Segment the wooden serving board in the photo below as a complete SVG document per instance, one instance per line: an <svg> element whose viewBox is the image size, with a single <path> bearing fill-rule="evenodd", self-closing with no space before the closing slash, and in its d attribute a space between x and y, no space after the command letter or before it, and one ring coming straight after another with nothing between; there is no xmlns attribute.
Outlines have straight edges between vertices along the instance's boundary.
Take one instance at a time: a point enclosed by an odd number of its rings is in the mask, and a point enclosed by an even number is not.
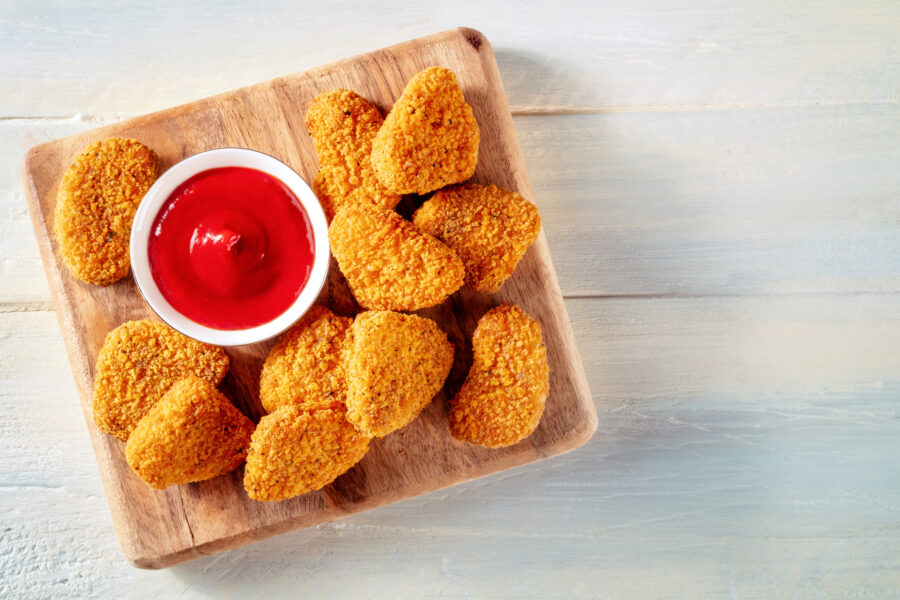
<svg viewBox="0 0 900 600"><path fill-rule="evenodd" d="M112 515L125 554L137 567L158 568L417 495L571 450L585 442L596 429L597 418L573 337L545 237L542 233L499 294L483 295L461 290L440 306L418 312L437 321L457 348L455 363L444 389L418 419L403 429L375 442L362 462L322 490L274 504L249 500L242 487L242 470L204 482L154 491L131 472L123 456L124 443L100 432L92 421L92 393L96 356L108 331L127 320L153 317L130 276L105 289L74 280L62 263L51 228L58 184L68 165L90 142L109 137L134 137L157 151L163 170L187 156L209 149L233 146L255 149L279 158L311 182L317 170L316 155L303 121L309 104L319 92L338 87L352 88L387 112L407 81L420 70L435 65L453 69L481 127L481 147L474 182L498 184L534 200L495 59L487 40L478 31L462 28L415 40L302 73L294 74L31 148L26 158L23 173L29 209ZM551 383L547 408L536 432L526 440L507 449L489 450L453 440L447 428L448 403L463 381L471 363L471 335L480 316L503 300L518 304L541 323L550 363ZM230 349L231 370L220 389L256 421L264 413L258 401L258 376L271 342ZM318 302L351 317L358 309L332 259L331 274ZM407 217L422 199L410 196L398 209Z"/></svg>

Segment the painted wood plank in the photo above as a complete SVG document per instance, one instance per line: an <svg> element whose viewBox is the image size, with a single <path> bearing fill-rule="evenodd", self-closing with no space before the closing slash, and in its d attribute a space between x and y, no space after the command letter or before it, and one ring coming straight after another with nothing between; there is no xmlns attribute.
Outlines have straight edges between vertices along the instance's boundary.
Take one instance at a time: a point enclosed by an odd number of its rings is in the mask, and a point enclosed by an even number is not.
<svg viewBox="0 0 900 600"><path fill-rule="evenodd" d="M834 107L572 116L515 121L565 295L632 295L773 294L859 291L900 292L900 168L900 106L845 106Z"/></svg>
<svg viewBox="0 0 900 600"><path fill-rule="evenodd" d="M54 315L50 312L0 313L0 408L6 416L0 438L0 509L8 516L0 548L3 596L109 596L128 592L129 597L277 595L299 587L311 597L395 597L413 589L416 597L553 598L852 596L888 597L897 589L900 560L900 526L897 522L897 399L900 394L900 344L892 334L900 324L900 306L891 295L862 295L801 298L584 299L566 301L601 414L600 431L588 445L566 456L174 568L161 574L134 570L119 555Z"/></svg>
<svg viewBox="0 0 900 600"><path fill-rule="evenodd" d="M643 295L766 294L874 291L900 292L900 207L895 198L900 185L900 109L892 106L847 106L839 107L537 117L518 117L514 121L564 295ZM0 173L0 268L9 285L0 286L0 302L44 303L49 295L28 221L18 173L10 168ZM0 121L0 161L15 164L30 145L96 126L97 121Z"/></svg>
<svg viewBox="0 0 900 600"><path fill-rule="evenodd" d="M169 0L125 7L115 0L87 2L5 2L0 9L0 55L13 59L0 61L0 116L139 115L458 26L479 28L494 43L503 78L514 111L538 111L592 107L638 107L662 109L673 106L898 103L897 71L900 66L900 6L888 0L803 3L764 2L738 5L728 0L698 0L688 3L648 0L631 3L602 3L586 0L517 4L500 1L417 2L389 6L378 0L325 2L301 5L283 0L249 7L239 0L195 4Z"/></svg>
<svg viewBox="0 0 900 600"><path fill-rule="evenodd" d="M0 171L0 274L4 283L0 286L0 304L14 303L20 306L47 308L50 294L27 209L21 178L21 170L25 154L31 146L101 125L108 121L87 121L80 118L70 119L32 119L0 121L0 164L8 166Z"/></svg>

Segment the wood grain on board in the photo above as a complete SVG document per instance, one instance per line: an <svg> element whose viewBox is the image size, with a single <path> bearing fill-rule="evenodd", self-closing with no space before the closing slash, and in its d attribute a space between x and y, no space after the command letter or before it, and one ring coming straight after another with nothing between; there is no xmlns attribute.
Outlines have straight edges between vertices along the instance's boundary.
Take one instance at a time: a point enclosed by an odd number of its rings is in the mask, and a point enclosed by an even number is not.
<svg viewBox="0 0 900 600"><path fill-rule="evenodd" d="M114 521L126 556L139 567L161 567L416 495L573 449L588 439L598 423L543 232L499 294L481 295L462 290L440 306L419 312L438 321L457 349L454 366L444 389L418 419L404 429L374 443L362 462L323 490L278 503L249 501L241 484L242 470L211 480L156 492L136 477L124 462L123 443L99 432L91 420L92 390L96 355L107 332L126 320L153 317L130 276L105 289L76 281L61 263L52 231L52 217L58 183L68 164L91 141L115 136L134 137L154 149L160 156L162 171L181 159L206 149L233 146L251 148L278 157L311 182L318 167L312 143L303 121L309 103L321 91L338 87L353 89L387 111L411 76L430 65L446 66L455 72L480 124L482 141L474 181L496 184L533 198L493 52L482 35L471 29L457 29L202 100L34 147L26 157L24 175L26 194L48 280ZM471 362L470 338L478 319L491 307L503 301L518 303L541 323L551 368L551 392L542 422L532 437L508 449L488 450L452 440L447 429L447 403L462 382ZM221 387L237 406L256 419L263 413L257 398L259 369L271 342L229 349L233 367ZM357 308L332 260L332 270L319 301L346 315ZM407 199L400 210L406 214L419 200Z"/></svg>

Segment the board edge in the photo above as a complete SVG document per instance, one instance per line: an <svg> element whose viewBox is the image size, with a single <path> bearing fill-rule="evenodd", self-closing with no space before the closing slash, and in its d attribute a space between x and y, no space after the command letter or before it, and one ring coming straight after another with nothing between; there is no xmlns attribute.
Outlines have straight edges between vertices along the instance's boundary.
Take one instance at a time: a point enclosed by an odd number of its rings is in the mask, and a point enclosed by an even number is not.
<svg viewBox="0 0 900 600"><path fill-rule="evenodd" d="M254 532L244 531L165 554L140 551L125 535L128 525L117 518L117 509L111 501L116 494L107 481L103 469L98 469L122 552L129 563L140 569L162 569L194 559L230 550L246 544L315 525L334 521L401 500L435 492L496 474L505 470L519 468L569 452L583 445L592 437L598 426L598 414L589 389L585 371L574 337L553 261L547 248L553 287L563 307L567 335L571 341L577 363L577 379L583 389L577 389L578 403L587 417L555 443L545 446L532 458L511 466L498 466L465 478L451 478L420 494L409 496L389 492L359 505L352 510L320 514L323 518L304 523L300 517L295 524L289 520L269 525ZM88 134L103 135L105 131L122 125L156 119L165 112L173 115L214 103L224 96L300 75L310 76L338 69L344 64L378 52L397 51L429 41L438 41L458 35L474 49L497 82L506 109L505 114L515 138L515 149L524 167L521 148L492 46L486 36L475 28L457 27L344 58L330 63L291 73L105 125L35 145L26 151L22 165L22 179L25 184L26 200L42 259L54 310L57 316L71 366L80 371L84 365L73 364L79 353L71 351L72 324L68 322L69 311L60 298L61 282L52 278L61 276L63 267L55 257L50 244L51 227L44 215L30 168L36 156L45 151L52 150L62 142ZM88 411L89 402L81 401L87 429L99 465L106 457L92 428ZM534 194L527 171L523 169L524 180L533 199Z"/></svg>

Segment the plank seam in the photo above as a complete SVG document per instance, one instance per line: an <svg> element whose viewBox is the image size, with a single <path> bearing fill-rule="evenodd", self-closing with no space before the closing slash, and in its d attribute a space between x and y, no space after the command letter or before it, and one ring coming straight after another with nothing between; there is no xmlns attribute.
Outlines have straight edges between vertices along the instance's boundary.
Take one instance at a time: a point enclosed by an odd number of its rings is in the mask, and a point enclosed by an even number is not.
<svg viewBox="0 0 900 600"><path fill-rule="evenodd" d="M892 98L883 98L864 101L838 101L828 100L794 101L763 103L696 104L666 104L575 106L552 106L518 107L512 109L513 116L547 116L577 114L610 114L649 113L708 112L774 109L812 108L824 108L866 106L892 106L900 104L900 100Z"/></svg>
<svg viewBox="0 0 900 600"><path fill-rule="evenodd" d="M0 314L5 313L28 312L42 312L46 311L53 312L53 307L51 301L35 301L33 302L24 302L0 303Z"/></svg>
<svg viewBox="0 0 900 600"><path fill-rule="evenodd" d="M587 299L608 300L631 299L704 299L727 298L817 298L855 296L893 296L900 295L900 290L856 290L852 291L791 292L782 292L712 293L708 294L698 293L691 294L679 293L646 293L624 294L564 294L563 298L569 300Z"/></svg>
<svg viewBox="0 0 900 600"><path fill-rule="evenodd" d="M863 101L846 101L824 100L774 102L768 103L693 104L653 104L631 105L563 106L531 106L513 107L510 112L514 116L549 116L591 114L664 113L693 112L710 112L767 109L818 108L852 107L857 106L893 106L900 105L900 99L890 98L882 98ZM110 120L124 120L138 116L138 114L84 114L78 113L71 115L36 115L28 116L8 115L0 116L0 122L57 121L82 121L88 123L105 123Z"/></svg>
<svg viewBox="0 0 900 600"><path fill-rule="evenodd" d="M900 290L858 290L860 291L822 292L744 293L721 293L701 294L665 293L607 294L575 294L563 295L564 300L623 300L632 299L636 300L659 299L717 299L740 298L813 298L840 297L873 296L900 296ZM0 314L27 312L55 312L51 301L34 301L32 302L0 302Z"/></svg>

